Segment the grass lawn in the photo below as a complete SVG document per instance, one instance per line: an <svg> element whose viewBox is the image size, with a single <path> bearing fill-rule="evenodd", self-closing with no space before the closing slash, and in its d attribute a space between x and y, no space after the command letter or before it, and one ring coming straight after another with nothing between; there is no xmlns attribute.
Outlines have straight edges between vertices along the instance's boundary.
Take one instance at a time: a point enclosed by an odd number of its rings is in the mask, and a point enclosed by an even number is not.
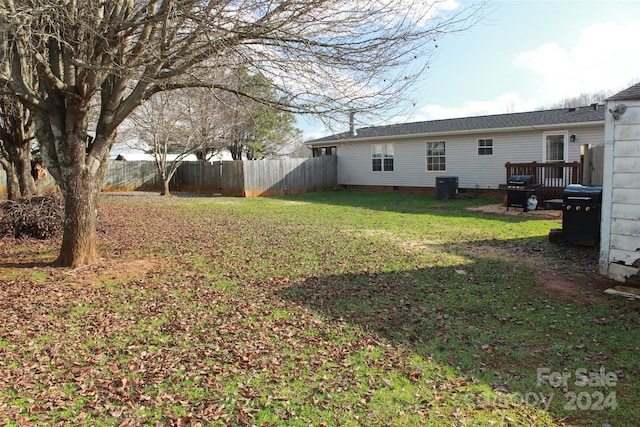
<svg viewBox="0 0 640 427"><path fill-rule="evenodd" d="M59 242L0 239L0 425L74 425L103 426L166 425L347 426L633 426L640 420L640 303L600 293L605 281L596 274L597 252L592 248L562 248L547 243L548 230L560 226L557 220L468 212L466 207L496 202L474 198L442 202L426 196L339 191L274 198L177 197L106 195L101 199L99 235L103 264L71 270L47 266L56 256Z"/></svg>

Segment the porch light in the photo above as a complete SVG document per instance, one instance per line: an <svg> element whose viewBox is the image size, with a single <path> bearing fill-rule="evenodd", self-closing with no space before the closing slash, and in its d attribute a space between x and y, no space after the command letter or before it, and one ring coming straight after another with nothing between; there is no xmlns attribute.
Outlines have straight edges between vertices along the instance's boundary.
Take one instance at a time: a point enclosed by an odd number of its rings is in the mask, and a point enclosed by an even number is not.
<svg viewBox="0 0 640 427"><path fill-rule="evenodd" d="M570 139L569 137L570 142L575 142L577 137L576 134L574 134L570 135Z"/></svg>

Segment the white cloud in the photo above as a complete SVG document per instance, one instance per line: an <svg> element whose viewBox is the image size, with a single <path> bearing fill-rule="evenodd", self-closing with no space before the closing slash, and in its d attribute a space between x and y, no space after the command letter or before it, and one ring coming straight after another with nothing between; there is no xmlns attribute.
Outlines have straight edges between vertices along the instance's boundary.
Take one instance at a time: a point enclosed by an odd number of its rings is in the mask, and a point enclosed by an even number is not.
<svg viewBox="0 0 640 427"><path fill-rule="evenodd" d="M527 83L527 87L519 87L514 91L502 93L497 94L490 100L468 100L459 105L447 105L431 104L420 106L414 114L399 114L386 121L375 125L443 119L527 111L531 111L572 96L588 93L622 90L635 83L640 82L640 55L636 54L635 42L640 39L640 20L626 24L605 23L589 26L582 31L573 47L563 40L539 45L536 49L515 54L512 73L523 73L523 68L541 79L530 79ZM326 135L334 132L325 128L324 132L305 132L305 140L310 135Z"/></svg>
<svg viewBox="0 0 640 427"><path fill-rule="evenodd" d="M640 77L640 56L636 52L635 42L640 38L640 20L623 25L608 23L594 25L582 31L575 46L571 47L564 46L559 42L543 44L536 49L519 53L514 61L516 66L525 68L540 76L543 82L539 90L540 96L547 100L558 100L584 93L624 89Z"/></svg>
<svg viewBox="0 0 640 427"><path fill-rule="evenodd" d="M411 121L433 120L486 115L528 111L533 110L540 105L537 99L529 99L525 100L515 93L503 93L491 100L485 101L466 101L461 106L447 107L435 104L430 104L420 108L419 113L411 117Z"/></svg>
<svg viewBox="0 0 640 427"><path fill-rule="evenodd" d="M564 46L557 42L543 44L534 50L518 53L514 62L514 66L528 69L542 78L542 83L529 98L524 98L516 92L503 93L489 100L469 100L458 106L447 106L432 104L421 107L417 113L411 116L397 116L392 119L392 123L453 118L527 111L531 111L551 103L583 93L593 93L601 91L615 91L624 89L640 80L640 55L635 54L633 42L640 39L640 20L624 25L609 23L594 25L585 29L580 35L575 46Z"/></svg>

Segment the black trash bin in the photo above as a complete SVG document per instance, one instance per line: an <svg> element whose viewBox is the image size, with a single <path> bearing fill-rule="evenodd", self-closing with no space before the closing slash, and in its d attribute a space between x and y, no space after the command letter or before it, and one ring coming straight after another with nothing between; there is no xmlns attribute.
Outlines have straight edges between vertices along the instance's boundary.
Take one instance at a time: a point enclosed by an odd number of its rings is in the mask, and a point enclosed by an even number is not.
<svg viewBox="0 0 640 427"><path fill-rule="evenodd" d="M436 199L442 200L455 199L457 194L458 188L458 177L454 176L441 176L436 178Z"/></svg>
<svg viewBox="0 0 640 427"><path fill-rule="evenodd" d="M602 203L602 186L569 185L563 192L563 218L562 239L569 244L587 246L598 246L600 242L600 227Z"/></svg>

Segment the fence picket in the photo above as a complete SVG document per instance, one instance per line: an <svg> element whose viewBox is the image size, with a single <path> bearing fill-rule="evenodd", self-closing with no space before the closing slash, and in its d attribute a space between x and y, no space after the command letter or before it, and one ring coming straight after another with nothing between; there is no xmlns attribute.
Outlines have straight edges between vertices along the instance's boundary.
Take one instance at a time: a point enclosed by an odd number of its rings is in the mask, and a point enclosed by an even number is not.
<svg viewBox="0 0 640 427"><path fill-rule="evenodd" d="M270 196L293 194L331 189L337 185L337 162L335 156L324 156L307 159L288 159L249 161L217 161L212 163L202 162L185 162L179 167L170 184L170 190L243 197ZM161 187L154 162L146 161L111 161L107 173L103 191L133 191L138 190L159 191Z"/></svg>

